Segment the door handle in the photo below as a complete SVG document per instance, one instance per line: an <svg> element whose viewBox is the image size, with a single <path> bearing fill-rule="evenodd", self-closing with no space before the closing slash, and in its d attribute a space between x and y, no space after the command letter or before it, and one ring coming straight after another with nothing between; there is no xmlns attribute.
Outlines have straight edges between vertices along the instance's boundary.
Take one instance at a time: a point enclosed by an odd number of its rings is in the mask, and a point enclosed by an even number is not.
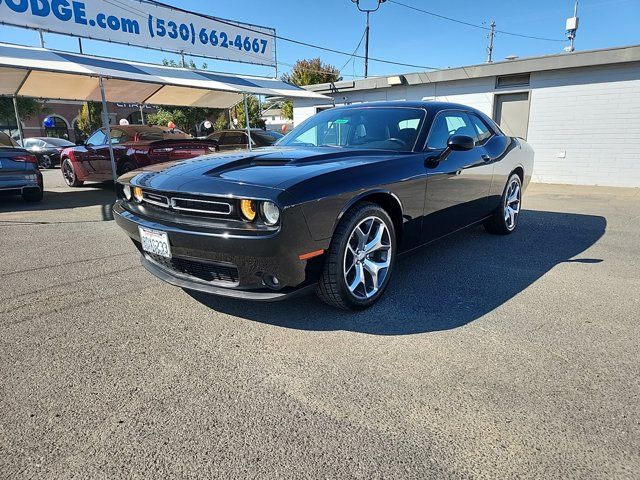
<svg viewBox="0 0 640 480"><path fill-rule="evenodd" d="M487 162L491 160L491 157L489 156L490 155L485 154L481 155L481 157L484 162Z"/></svg>

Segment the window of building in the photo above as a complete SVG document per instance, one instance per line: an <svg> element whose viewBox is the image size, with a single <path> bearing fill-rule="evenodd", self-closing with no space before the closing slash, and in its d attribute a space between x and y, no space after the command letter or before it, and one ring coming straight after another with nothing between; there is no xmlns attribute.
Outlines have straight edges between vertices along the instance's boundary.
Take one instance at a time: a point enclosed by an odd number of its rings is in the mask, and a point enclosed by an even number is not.
<svg viewBox="0 0 640 480"><path fill-rule="evenodd" d="M496 88L506 88L526 86L530 85L530 74L520 74L501 76L496 77Z"/></svg>
<svg viewBox="0 0 640 480"><path fill-rule="evenodd" d="M45 136L50 137L69 139L69 132L67 124L65 120L61 117L53 115L49 117L53 120L53 126L44 126Z"/></svg>

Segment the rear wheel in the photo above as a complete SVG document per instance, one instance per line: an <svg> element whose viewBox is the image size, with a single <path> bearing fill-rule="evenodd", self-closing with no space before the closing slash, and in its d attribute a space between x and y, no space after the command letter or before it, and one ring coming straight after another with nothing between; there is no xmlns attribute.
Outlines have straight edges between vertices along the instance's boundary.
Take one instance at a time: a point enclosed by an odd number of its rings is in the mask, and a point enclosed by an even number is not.
<svg viewBox="0 0 640 480"><path fill-rule="evenodd" d="M396 249L396 237L393 223L387 212L376 204L368 203L360 203L347 213L338 225L330 246L316 293L322 301L332 306L347 310L359 310L367 308L378 300L387 287L395 261Z"/></svg>
<svg viewBox="0 0 640 480"><path fill-rule="evenodd" d="M53 163L50 156L48 155L40 155L38 162L39 166L44 169L48 169L52 168L53 164Z"/></svg>
<svg viewBox="0 0 640 480"><path fill-rule="evenodd" d="M78 180L74 166L70 159L65 158L62 162L61 170L65 181L68 186L73 187L78 187L82 186L84 182L80 180Z"/></svg>
<svg viewBox="0 0 640 480"><path fill-rule="evenodd" d="M484 222L485 229L490 233L495 234L506 235L512 233L517 227L521 205L522 187L520 177L516 174L512 174L509 179L506 185L501 199L501 203L492 216Z"/></svg>

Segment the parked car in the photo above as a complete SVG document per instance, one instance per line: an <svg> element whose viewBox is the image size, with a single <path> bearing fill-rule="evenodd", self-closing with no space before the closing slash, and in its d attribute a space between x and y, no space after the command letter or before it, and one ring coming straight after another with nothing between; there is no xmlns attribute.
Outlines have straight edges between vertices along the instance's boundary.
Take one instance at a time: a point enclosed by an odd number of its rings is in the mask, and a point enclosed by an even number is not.
<svg viewBox="0 0 640 480"><path fill-rule="evenodd" d="M116 173L120 175L137 168L171 161L187 159L219 151L216 141L194 139L189 134L156 126L128 125L111 127L111 140L116 161ZM86 181L104 181L113 179L106 129L99 129L88 138L84 145L67 148L61 154L61 169L65 182L72 187L79 187Z"/></svg>
<svg viewBox="0 0 640 480"><path fill-rule="evenodd" d="M38 162L36 156L19 146L16 142L3 132L0 132L0 192L10 194L22 195L24 201L34 202L41 201L43 197L43 179L42 175L38 169Z"/></svg>
<svg viewBox="0 0 640 480"><path fill-rule="evenodd" d="M75 146L73 143L65 139L50 137L30 137L32 138L27 138L20 142L23 147L37 157L39 166L45 169L53 168L60 163L60 153L66 148Z"/></svg>
<svg viewBox="0 0 640 480"><path fill-rule="evenodd" d="M210 134L207 138L215 141L220 145L220 151L244 149L248 149L247 135L246 130L235 129L229 130L221 130ZM270 146L284 136L277 132L255 128L257 129L251 129L251 138L253 147L263 147Z"/></svg>
<svg viewBox="0 0 640 480"><path fill-rule="evenodd" d="M154 275L179 287L232 297L259 300L278 300L313 289L324 302L343 309L362 309L371 306L385 291L395 268L396 256L472 225L483 223L489 233L506 235L517 229L523 192L531 178L534 152L525 140L505 135L485 113L463 105L433 102L378 102L336 108L320 112L297 127L273 148L215 156L130 172L119 179L119 198L114 206L115 219L142 252L142 264ZM507 256L510 245L503 246Z"/></svg>

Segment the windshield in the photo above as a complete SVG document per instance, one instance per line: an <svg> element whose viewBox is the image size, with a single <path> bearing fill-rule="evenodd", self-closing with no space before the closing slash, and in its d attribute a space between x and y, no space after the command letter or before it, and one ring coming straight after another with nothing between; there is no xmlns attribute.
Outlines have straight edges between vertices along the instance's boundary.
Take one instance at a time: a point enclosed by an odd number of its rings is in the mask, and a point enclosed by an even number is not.
<svg viewBox="0 0 640 480"><path fill-rule="evenodd" d="M361 107L363 108L330 109L319 113L304 122L278 142L279 146L337 147L342 148L389 150L407 152L412 150L415 144L425 116L425 111L421 109L408 107Z"/></svg>

